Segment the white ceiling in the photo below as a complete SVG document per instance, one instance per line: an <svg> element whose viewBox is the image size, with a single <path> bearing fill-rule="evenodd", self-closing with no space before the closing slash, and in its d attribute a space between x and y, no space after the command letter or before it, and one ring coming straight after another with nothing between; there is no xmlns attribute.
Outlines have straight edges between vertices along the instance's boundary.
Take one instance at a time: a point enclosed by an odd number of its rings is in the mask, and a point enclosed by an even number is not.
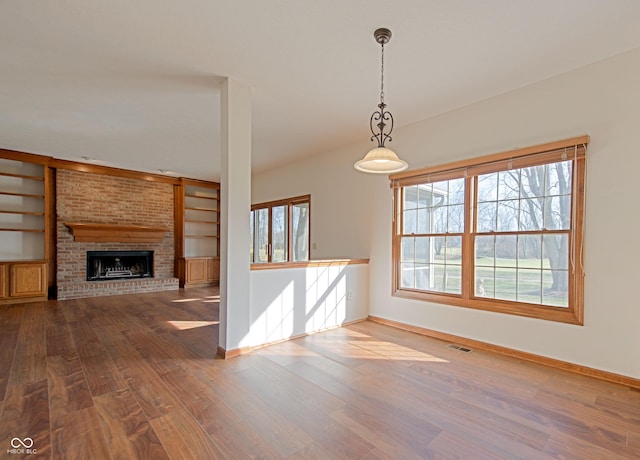
<svg viewBox="0 0 640 460"><path fill-rule="evenodd" d="M253 107L253 173L259 172L313 154L370 137L368 121L378 102L380 50L371 33L378 27L390 27L394 36L386 48L385 97L399 127L640 47L640 1L634 0L387 0L107 0L0 0L0 147L79 161L88 156L100 164L156 173L161 169L173 171L175 175L212 180L219 180L219 83L226 75L252 87Z"/></svg>

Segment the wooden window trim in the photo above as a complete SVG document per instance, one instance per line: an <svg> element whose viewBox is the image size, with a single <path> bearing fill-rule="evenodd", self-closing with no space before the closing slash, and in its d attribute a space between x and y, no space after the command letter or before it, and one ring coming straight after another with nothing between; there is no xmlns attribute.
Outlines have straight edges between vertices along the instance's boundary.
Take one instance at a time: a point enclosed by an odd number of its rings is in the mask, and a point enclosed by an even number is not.
<svg viewBox="0 0 640 460"><path fill-rule="evenodd" d="M579 325L584 324L584 258L583 249L586 161L586 148L590 140L588 135L568 139L441 165L389 175L391 186L394 190L392 229L392 296L488 311ZM473 290L474 250L474 212L477 199L473 185L474 176L509 169L515 169L556 162L570 159L573 163L572 174L573 185L571 202L572 226L568 233L570 253L574 254L574 263L569 269L568 307L557 307L520 302L476 297ZM404 206L402 192L402 187L451 179L465 177L465 226L462 241L462 294L438 293L400 287L401 233Z"/></svg>
<svg viewBox="0 0 640 460"><path fill-rule="evenodd" d="M275 207L285 205L291 205L303 203L307 202L310 203L311 195L303 195L290 198L260 203L254 204L251 205L251 210L254 211L258 209Z"/></svg>
<svg viewBox="0 0 640 460"><path fill-rule="evenodd" d="M255 211L261 209L268 209L269 223L268 240L268 244L271 249L272 245L272 237L273 207L287 206L287 260L279 262L272 262L272 251L268 251L266 262L257 262L254 260L250 261L252 265L276 264L294 263L291 260L293 253L293 227L292 210L293 206L298 204L307 203L309 207L309 215L308 217L309 227L307 247L310 248L311 237L310 233L311 215L311 195L309 194L284 199L252 204L251 211ZM255 257L255 236L251 236L254 238L254 259ZM254 233L256 230L256 225L254 220Z"/></svg>
<svg viewBox="0 0 640 460"><path fill-rule="evenodd" d="M539 157L543 154L547 153L551 154L556 153L572 153L569 147L588 145L590 138L588 135L581 136L539 145L516 149L484 156L462 160L441 165L396 173L389 176L392 183L408 181L420 176L428 176L437 173L451 173L457 170L462 170L473 166L495 164L501 161L515 160L522 157ZM514 164L513 168L521 167Z"/></svg>

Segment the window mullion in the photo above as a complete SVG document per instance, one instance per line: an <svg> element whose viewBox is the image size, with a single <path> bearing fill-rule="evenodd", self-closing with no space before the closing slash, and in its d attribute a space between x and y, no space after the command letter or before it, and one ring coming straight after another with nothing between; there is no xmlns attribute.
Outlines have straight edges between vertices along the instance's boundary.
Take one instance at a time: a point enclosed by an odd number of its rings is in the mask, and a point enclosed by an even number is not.
<svg viewBox="0 0 640 460"><path fill-rule="evenodd" d="M268 209L268 238L267 255L267 259L268 263L272 263L272 253L273 255L272 246L273 223L273 207L270 206Z"/></svg>
<svg viewBox="0 0 640 460"><path fill-rule="evenodd" d="M293 255L293 203L289 203L287 206L287 261L292 261Z"/></svg>
<svg viewBox="0 0 640 460"><path fill-rule="evenodd" d="M392 289L394 291L400 287L401 283L400 277L401 271L401 243L403 234L403 221L404 199L403 194L404 187L392 189L394 190L393 210L394 216L392 224L393 226L392 233L393 237L392 246L392 256L394 261L392 274L393 278Z"/></svg>
<svg viewBox="0 0 640 460"><path fill-rule="evenodd" d="M476 187L473 187L474 177L465 177L464 210L464 231L462 239L462 281L461 285L462 289L462 296L465 300L471 298L473 290L473 246L472 232L474 216L472 211L475 207L476 193Z"/></svg>

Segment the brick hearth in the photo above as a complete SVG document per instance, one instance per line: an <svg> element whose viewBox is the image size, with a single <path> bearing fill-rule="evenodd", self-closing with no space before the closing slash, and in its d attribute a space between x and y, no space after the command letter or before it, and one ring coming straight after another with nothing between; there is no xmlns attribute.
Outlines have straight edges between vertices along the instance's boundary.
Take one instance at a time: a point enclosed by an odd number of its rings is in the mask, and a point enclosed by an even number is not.
<svg viewBox="0 0 640 460"><path fill-rule="evenodd" d="M56 174L57 290L58 299L66 299L169 290L178 290L178 279L174 277L174 187L170 184L60 169ZM86 281L86 254L88 250L110 251L115 250L154 250L154 278L110 281ZM141 225L166 228L167 232L160 243L113 243L75 242L69 228L63 222L123 224L128 225Z"/></svg>

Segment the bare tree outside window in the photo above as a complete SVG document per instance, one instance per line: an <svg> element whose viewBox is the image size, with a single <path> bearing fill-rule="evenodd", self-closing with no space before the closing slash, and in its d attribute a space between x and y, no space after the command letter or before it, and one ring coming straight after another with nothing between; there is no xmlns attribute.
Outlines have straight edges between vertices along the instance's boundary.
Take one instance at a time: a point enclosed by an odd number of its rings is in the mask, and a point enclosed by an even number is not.
<svg viewBox="0 0 640 460"><path fill-rule="evenodd" d="M478 176L478 203L476 249L476 292L481 283L483 296L559 306L568 306L568 274L569 244L567 235L571 219L571 161L553 163ZM508 233L500 236L487 236L488 233Z"/></svg>
<svg viewBox="0 0 640 460"><path fill-rule="evenodd" d="M582 325L584 300L583 236L584 220L584 190L588 136L574 138L450 163L391 175L390 180L394 190L393 257L393 294L398 296L570 323Z"/></svg>
<svg viewBox="0 0 640 460"><path fill-rule="evenodd" d="M294 204L292 208L293 230L293 254L292 261L302 261L309 260L309 249L308 245L309 241L309 203L301 203L299 204Z"/></svg>
<svg viewBox="0 0 640 460"><path fill-rule="evenodd" d="M250 220L251 242L250 251L252 263L272 263L309 260L309 225L310 195L252 205Z"/></svg>

